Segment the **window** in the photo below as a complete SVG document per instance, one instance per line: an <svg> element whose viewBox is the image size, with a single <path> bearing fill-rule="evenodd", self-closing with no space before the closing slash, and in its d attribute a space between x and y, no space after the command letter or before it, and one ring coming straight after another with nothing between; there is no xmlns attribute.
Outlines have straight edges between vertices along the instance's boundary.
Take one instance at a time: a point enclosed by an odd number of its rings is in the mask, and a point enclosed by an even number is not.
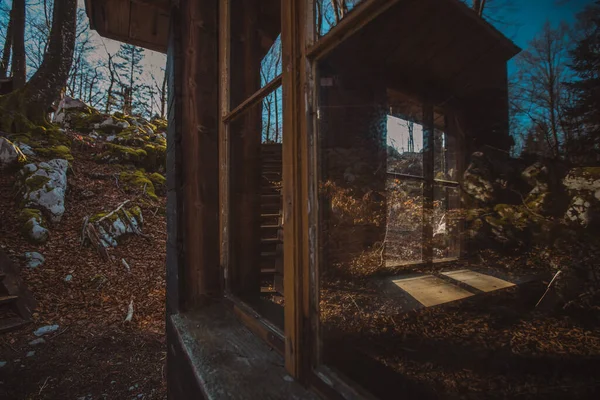
<svg viewBox="0 0 600 400"><path fill-rule="evenodd" d="M386 398L395 398L398 392L390 397L389 388L398 382L394 365L401 333L391 328L392 321L419 307L414 298L398 294L406 280L440 271L437 262L455 260L460 254L460 196L457 159L460 154L458 136L447 121L453 117L447 110L407 94L395 79L393 67L387 75L373 76L372 72L385 58L381 56L359 64L348 64L349 54L335 50L318 61L318 98L317 121L319 164L319 198L320 266L319 295L322 363L340 372L373 393Z"/></svg>
<svg viewBox="0 0 600 400"><path fill-rule="evenodd" d="M516 215L509 206L491 210L499 218L492 220L465 195L465 168L470 155L483 146L502 146L508 140L508 115L506 61L515 54L515 48L458 2L436 0L290 1L231 0L222 2L221 40L224 46L221 69L227 83L222 92L221 172L223 263L228 297L234 301L243 320L272 344L272 335L276 335L288 374L326 394L335 392L348 399L372 396L381 399L411 398L470 397L505 387L509 380L518 384L505 392L509 398L546 379L539 370L506 351L507 333L527 328L532 336L543 330L539 323L534 330L518 322L529 315L531 299L546 290L539 280L522 290L525 272L514 273L507 264L478 261L467 244L467 218L479 218L501 235L503 221ZM568 374L554 363L549 374ZM523 367L527 373L514 375L514 366Z"/></svg>
<svg viewBox="0 0 600 400"><path fill-rule="evenodd" d="M282 179L283 106L282 102L281 1L230 0L221 6L228 23L221 27L221 46L227 49L221 68L227 79L222 92L222 146L225 150L222 155L223 198L222 227L223 247L222 258L228 295L244 310L250 310L264 318L264 325L281 335L283 330L283 307L284 303L283 282L282 203L281 199Z"/></svg>

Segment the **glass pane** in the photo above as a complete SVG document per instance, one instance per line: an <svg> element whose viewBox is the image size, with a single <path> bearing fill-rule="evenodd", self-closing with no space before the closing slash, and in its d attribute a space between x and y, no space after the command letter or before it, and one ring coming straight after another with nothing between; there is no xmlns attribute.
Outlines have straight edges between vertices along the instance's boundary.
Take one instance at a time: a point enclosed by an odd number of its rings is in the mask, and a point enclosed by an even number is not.
<svg viewBox="0 0 600 400"><path fill-rule="evenodd" d="M230 107L233 109L280 74L282 69L281 56L281 0L231 0L230 11L231 15L230 50Z"/></svg>
<svg viewBox="0 0 600 400"><path fill-rule="evenodd" d="M326 34L355 8L362 0L315 0L315 17L316 19L315 24L317 31L317 36L323 36Z"/></svg>
<svg viewBox="0 0 600 400"><path fill-rule="evenodd" d="M406 119L410 117L388 115L387 120L388 165L388 171L402 174L423 177L423 126L415 121L416 118Z"/></svg>
<svg viewBox="0 0 600 400"><path fill-rule="evenodd" d="M434 188L433 215L433 257L438 260L442 259L457 258L460 254L460 248L462 229L461 225L463 220L461 214L459 187L452 187L437 185Z"/></svg>
<svg viewBox="0 0 600 400"><path fill-rule="evenodd" d="M446 130L445 117L442 115L436 113L434 121L434 178L440 180L453 181L457 181L458 177L457 158L457 138Z"/></svg>
<svg viewBox="0 0 600 400"><path fill-rule="evenodd" d="M508 103L502 92L508 92L504 64L494 61L495 48L475 43L488 35L472 36L479 29L458 1L397 1L388 10L319 60L316 85L318 104L316 122L319 153L319 297L315 300L319 315L319 362L380 399L598 399L600 273L598 259L600 250L597 187L592 184L599 171L579 160L576 169L567 165L568 149L560 160L532 156L513 158L506 149L510 138L508 128ZM418 137L424 135L429 150L421 157ZM413 138L409 142L408 123L413 122Z"/></svg>
<svg viewBox="0 0 600 400"><path fill-rule="evenodd" d="M421 261L422 257L423 223L423 190L421 182L403 181L390 175L387 180L387 222L385 238L385 260L388 267L394 267Z"/></svg>
<svg viewBox="0 0 600 400"><path fill-rule="evenodd" d="M258 312L283 330L283 241L281 187L282 189L282 136L281 121L276 118L275 104L281 109L281 86L261 101L230 122L229 128L230 146L230 225L229 286L233 293L252 306Z"/></svg>

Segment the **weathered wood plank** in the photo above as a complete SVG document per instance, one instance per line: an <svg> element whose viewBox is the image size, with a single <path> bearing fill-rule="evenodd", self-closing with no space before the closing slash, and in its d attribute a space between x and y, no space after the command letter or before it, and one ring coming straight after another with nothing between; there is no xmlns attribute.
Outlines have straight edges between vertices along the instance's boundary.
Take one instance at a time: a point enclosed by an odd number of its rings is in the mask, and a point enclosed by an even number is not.
<svg viewBox="0 0 600 400"><path fill-rule="evenodd" d="M218 175L218 39L217 23L218 0L195 1L191 0L181 0L178 9L182 42L181 77L181 98L179 103L182 135L181 142L184 180L183 185L183 212L185 216L185 274L178 279L184 279L185 291L185 303L187 308L202 304L207 297L218 295L221 291L219 268L218 218L219 208L218 190L219 186Z"/></svg>

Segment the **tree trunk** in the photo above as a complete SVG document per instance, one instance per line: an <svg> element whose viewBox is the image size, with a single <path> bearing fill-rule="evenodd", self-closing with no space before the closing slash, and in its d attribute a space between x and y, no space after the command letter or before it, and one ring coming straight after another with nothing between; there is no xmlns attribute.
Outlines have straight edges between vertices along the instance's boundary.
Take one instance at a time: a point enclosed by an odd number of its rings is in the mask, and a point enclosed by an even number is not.
<svg viewBox="0 0 600 400"><path fill-rule="evenodd" d="M11 14L13 23L12 44L13 54L12 63L13 89L21 89L26 83L26 69L25 46L25 41L24 37L25 31L25 17L26 13L25 8L25 0L13 0L13 6Z"/></svg>
<svg viewBox="0 0 600 400"><path fill-rule="evenodd" d="M61 91L66 84L73 59L73 49L75 44L76 16L77 0L54 0L53 21L49 41L48 50L40 67L24 87L0 98L0 110L4 115L0 117L0 129L16 132L21 132L29 128L30 123L37 125L47 125L47 111L52 104L60 95Z"/></svg>
<svg viewBox="0 0 600 400"><path fill-rule="evenodd" d="M6 78L10 59L13 31L13 11L11 10L8 24L6 33L6 37L3 49L2 56L0 63L0 78Z"/></svg>

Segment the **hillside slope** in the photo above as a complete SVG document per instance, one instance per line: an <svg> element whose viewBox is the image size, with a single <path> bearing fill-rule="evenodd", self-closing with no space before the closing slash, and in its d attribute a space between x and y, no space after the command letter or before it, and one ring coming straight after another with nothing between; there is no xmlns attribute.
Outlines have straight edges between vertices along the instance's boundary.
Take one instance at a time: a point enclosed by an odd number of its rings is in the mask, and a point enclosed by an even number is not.
<svg viewBox="0 0 600 400"><path fill-rule="evenodd" d="M150 122L118 114L109 117L75 101L58 113L59 126L64 129L39 129L9 137L12 142L21 144L27 160L21 160L21 166L0 171L0 246L21 268L22 276L39 303L32 323L18 331L0 335L0 399L117 399L134 398L157 399L165 398L164 277L166 232L164 187L165 121L161 120ZM35 164L53 159L65 159L70 161L63 215L57 223L42 209L43 223L49 232L47 242L35 244L24 232L22 188L17 184L23 164ZM140 208L144 222L138 234L129 232L118 238L116 247L106 246L107 262L88 240L82 245L83 220L97 221L127 201L125 209ZM41 265L31 269L23 258L24 252L40 252L46 261ZM57 330L43 336L44 343L33 345L35 329L49 325L59 325ZM131 321L125 322L131 305L133 309Z"/></svg>

